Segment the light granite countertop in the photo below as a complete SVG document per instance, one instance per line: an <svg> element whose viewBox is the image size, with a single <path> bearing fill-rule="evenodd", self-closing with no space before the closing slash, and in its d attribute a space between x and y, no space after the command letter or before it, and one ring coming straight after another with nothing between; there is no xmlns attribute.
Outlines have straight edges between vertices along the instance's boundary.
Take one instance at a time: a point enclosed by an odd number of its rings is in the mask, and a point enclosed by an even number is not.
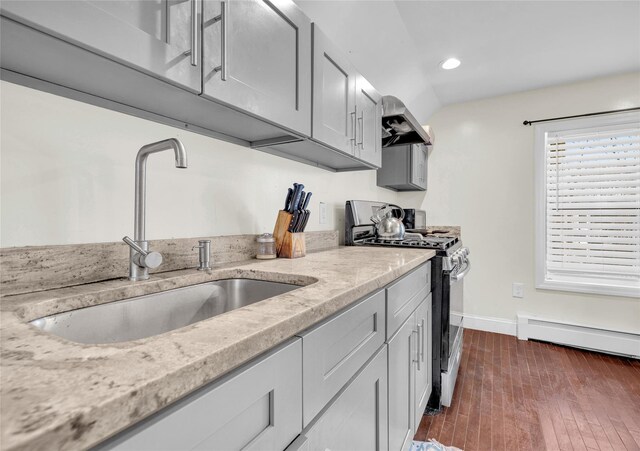
<svg viewBox="0 0 640 451"><path fill-rule="evenodd" d="M399 248L342 247L310 254L300 259L255 260L225 264L205 273L190 269L156 274L143 283L121 279L1 298L0 327L1 360L0 365L0 447L5 450L85 449L96 444L264 352L406 273L436 255L433 251ZM28 324L30 320L55 313L224 278L252 278L297 284L302 288L160 335L124 343L101 345L78 344L43 332Z"/></svg>

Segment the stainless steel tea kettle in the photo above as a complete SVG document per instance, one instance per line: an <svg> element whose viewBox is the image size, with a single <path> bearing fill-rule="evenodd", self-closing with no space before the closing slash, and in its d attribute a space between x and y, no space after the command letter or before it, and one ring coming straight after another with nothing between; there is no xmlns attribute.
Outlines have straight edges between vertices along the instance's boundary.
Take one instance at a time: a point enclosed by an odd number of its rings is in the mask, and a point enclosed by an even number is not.
<svg viewBox="0 0 640 451"><path fill-rule="evenodd" d="M392 204L385 204L378 209L370 219L376 226L378 238L384 240L402 240L405 235L405 227L403 223L404 215L404 210L399 206ZM392 215L393 210L399 210L401 215L399 219Z"/></svg>

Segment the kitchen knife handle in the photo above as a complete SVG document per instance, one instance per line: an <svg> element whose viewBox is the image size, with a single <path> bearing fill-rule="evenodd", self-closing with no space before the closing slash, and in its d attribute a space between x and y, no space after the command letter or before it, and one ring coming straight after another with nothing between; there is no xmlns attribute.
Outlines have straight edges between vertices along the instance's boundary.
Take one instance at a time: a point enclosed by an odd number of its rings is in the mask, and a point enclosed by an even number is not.
<svg viewBox="0 0 640 451"><path fill-rule="evenodd" d="M293 195L294 190L292 188L288 188L288 192L285 201L285 205L284 209L285 211L289 211L290 205Z"/></svg>
<svg viewBox="0 0 640 451"><path fill-rule="evenodd" d="M308 206L312 193L313 192L308 192L305 199L303 204L301 208L302 210L306 210Z"/></svg>
<svg viewBox="0 0 640 451"><path fill-rule="evenodd" d="M298 223L299 219L299 214L297 210L292 214L291 220L287 229L287 231L291 233L295 233L296 231L296 224Z"/></svg>
<svg viewBox="0 0 640 451"><path fill-rule="evenodd" d="M222 81L227 81L227 66L226 62L227 58L227 29L226 6L226 1L221 1L221 11L219 15L214 18L214 22L219 21L221 28L220 32L221 46L221 64L213 69L214 72L220 72Z"/></svg>
<svg viewBox="0 0 640 451"><path fill-rule="evenodd" d="M298 184L295 187L290 213L294 213L301 200L302 191L304 190L304 185L302 184Z"/></svg>
<svg viewBox="0 0 640 451"><path fill-rule="evenodd" d="M201 0L191 0L191 49L190 53L191 57L191 66L198 66L198 64L200 57L199 47L200 43L199 2Z"/></svg>
<svg viewBox="0 0 640 451"><path fill-rule="evenodd" d="M306 228L311 212L308 210L306 210L306 211L303 223L302 224L302 230L300 231L304 232Z"/></svg>

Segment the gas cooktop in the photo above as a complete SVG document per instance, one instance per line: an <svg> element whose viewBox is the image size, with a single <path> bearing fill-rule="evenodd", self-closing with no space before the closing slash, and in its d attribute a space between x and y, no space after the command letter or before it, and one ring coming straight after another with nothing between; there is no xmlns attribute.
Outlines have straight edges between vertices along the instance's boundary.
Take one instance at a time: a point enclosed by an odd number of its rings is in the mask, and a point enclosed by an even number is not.
<svg viewBox="0 0 640 451"><path fill-rule="evenodd" d="M420 240L416 239L392 240L382 240L378 238L366 238L355 242L354 244L363 245L391 246L396 247L409 247L440 250L446 250L454 246L459 241L457 237L424 237Z"/></svg>

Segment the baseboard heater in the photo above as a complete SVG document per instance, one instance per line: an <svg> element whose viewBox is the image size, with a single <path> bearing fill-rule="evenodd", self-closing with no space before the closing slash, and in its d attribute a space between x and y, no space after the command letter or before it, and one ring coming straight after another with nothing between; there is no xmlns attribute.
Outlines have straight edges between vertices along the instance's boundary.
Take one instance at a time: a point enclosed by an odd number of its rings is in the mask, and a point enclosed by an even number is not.
<svg viewBox="0 0 640 451"><path fill-rule="evenodd" d="M640 359L640 334L635 333L615 331L558 321L538 318L533 316L517 315L517 337L523 340L534 339L564 345L572 346L584 349L613 354L627 356Z"/></svg>

